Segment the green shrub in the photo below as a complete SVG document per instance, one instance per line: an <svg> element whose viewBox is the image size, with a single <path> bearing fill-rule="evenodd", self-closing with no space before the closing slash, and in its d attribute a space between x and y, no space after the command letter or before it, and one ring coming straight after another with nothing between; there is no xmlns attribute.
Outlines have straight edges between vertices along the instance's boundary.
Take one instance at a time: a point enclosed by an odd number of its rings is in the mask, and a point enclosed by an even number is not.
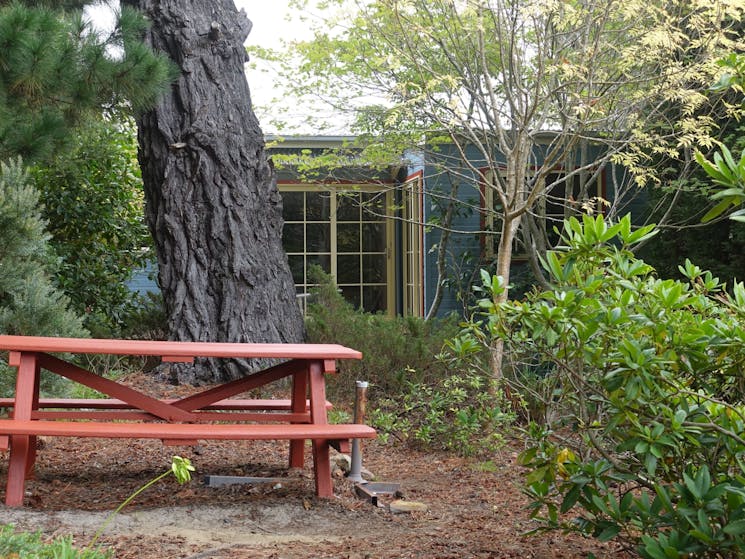
<svg viewBox="0 0 745 559"><path fill-rule="evenodd" d="M21 160L0 165L0 235L3 245L0 255L0 333L9 334L51 336L87 336L81 320L69 307L69 300L56 287L51 278L56 262L48 245L48 236L45 229L46 224L39 214L39 195L29 183L28 175ZM56 375L42 374L42 389L47 393L63 391L68 384ZM15 375L4 365L0 365L0 392L6 395L12 390Z"/></svg>
<svg viewBox="0 0 745 559"><path fill-rule="evenodd" d="M134 123L124 118L93 121L80 129L65 151L33 169L32 177L41 196L44 217L49 223L52 244L61 261L56 274L57 281L71 300L76 311L85 317L87 327L98 337L109 337L116 334L136 302L134 293L129 290L126 284L134 269L141 267L152 255L152 241L144 220L144 196L137 156L136 129Z"/></svg>
<svg viewBox="0 0 745 559"><path fill-rule="evenodd" d="M443 378L447 373L447 366L433 358L441 351L445 341L457 333L458 327L455 319L440 321L427 321L414 317L392 317L380 314L372 314L356 310L339 293L331 278L316 267L312 272L313 282L319 285L313 292L306 319L307 338L310 343L338 343L363 352L363 360L340 360L338 374L328 377L327 388L331 399L349 402L353 401L356 379L371 382L370 397L374 402L385 395L397 394L410 383L421 383Z"/></svg>
<svg viewBox="0 0 745 559"><path fill-rule="evenodd" d="M379 430L379 436L386 442L391 436L421 448L434 448L452 451L464 456L470 456L493 452L505 444L504 429L512 424L514 417L509 405L500 393L489 387L489 382L480 374L473 371L456 372L434 383L406 383L399 395L382 399L370 415L369 422Z"/></svg>
<svg viewBox="0 0 745 559"><path fill-rule="evenodd" d="M49 542L44 542L40 533L16 532L11 524L0 527L0 557L23 559L107 559L113 556L111 552L94 549L78 550L73 545L71 536L61 537Z"/></svg>
<svg viewBox="0 0 745 559"><path fill-rule="evenodd" d="M527 447L519 459L528 470L525 489L532 501L532 513L544 529L574 530L604 540L615 539L646 558L709 557L740 557L745 549L745 394L743 390L745 287L737 283L728 294L717 279L688 262L681 269L687 282L657 279L652 268L632 255L628 247L654 233L650 227L632 231L628 216L615 225L585 216L583 223L571 218L564 226L565 250L548 254L545 264L553 283L553 290L529 295L525 301L494 305L489 298L482 301L483 323L474 332L502 338L516 363L525 355L532 366L544 365L553 382L544 422L529 425Z"/></svg>
<svg viewBox="0 0 745 559"><path fill-rule="evenodd" d="M46 335L85 335L80 318L68 309L69 300L57 290L49 275L57 264L48 246L49 237L45 230L46 224L39 214L39 195L29 183L28 175L21 160L0 165L0 236L4 246L0 254L0 332L7 334Z"/></svg>

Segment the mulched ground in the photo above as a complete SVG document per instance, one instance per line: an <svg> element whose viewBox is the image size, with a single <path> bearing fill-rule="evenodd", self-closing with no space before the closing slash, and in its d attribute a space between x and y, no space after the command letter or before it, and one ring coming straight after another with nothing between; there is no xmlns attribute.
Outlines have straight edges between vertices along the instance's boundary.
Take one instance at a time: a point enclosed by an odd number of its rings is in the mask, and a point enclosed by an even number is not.
<svg viewBox="0 0 745 559"><path fill-rule="evenodd" d="M514 463L519 449L516 442L490 458L495 471L483 471L483 463L442 453L417 451L400 445L364 443L364 464L378 479L399 483L405 499L426 503L428 511L394 515L385 507L375 507L355 494L353 485L336 472L334 500L315 499L309 457L304 470L287 471L287 444L280 442L213 442L194 447L165 447L156 441L128 441L85 439L43 439L37 460L36 479L28 481L26 506L23 510L0 507L0 523L13 523L25 529L40 529L51 536L72 532L80 545L86 545L104 516L133 491L169 466L173 453L189 457L198 470L193 482L179 486L172 477L149 489L127 508L101 541L114 549L117 558L281 558L288 559L311 558L552 558L579 559L593 556L606 559L625 556L617 547L570 535L556 533L525 536L535 525L525 510L527 501L519 488L521 469ZM201 480L206 474L273 477L283 478L279 483L207 488ZM157 392L164 390L139 374L127 382ZM0 479L4 479L8 460L1 460Z"/></svg>

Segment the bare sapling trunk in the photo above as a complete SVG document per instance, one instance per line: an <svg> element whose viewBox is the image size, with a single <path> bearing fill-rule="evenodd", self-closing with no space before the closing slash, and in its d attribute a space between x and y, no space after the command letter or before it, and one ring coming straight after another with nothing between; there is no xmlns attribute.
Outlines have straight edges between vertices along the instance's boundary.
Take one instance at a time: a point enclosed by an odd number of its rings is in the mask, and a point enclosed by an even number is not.
<svg viewBox="0 0 745 559"><path fill-rule="evenodd" d="M509 296L508 289L510 278L510 268L512 257L512 250L513 244L520 222L519 218L510 219L505 215L499 243L496 268L496 274L502 278L504 283L504 289L500 292L494 295L494 303L498 304L506 302ZM495 386L498 386L503 376L504 346L504 342L501 338L497 338L491 341L490 350L491 371Z"/></svg>
<svg viewBox="0 0 745 559"><path fill-rule="evenodd" d="M498 304L506 302L509 296L509 286L514 242L521 222L522 211L529 203L528 191L526 187L526 177L528 160L531 149L529 137L523 133L519 133L515 139L515 143L511 150L505 150L508 155L504 191L506 204L504 204L502 226L497 256L496 274L502 278L504 287L500 293L496 294L494 302ZM503 365L505 354L504 342L500 337L491 341L490 352L492 377L496 388L501 382L503 375ZM530 195L536 195L535 189Z"/></svg>

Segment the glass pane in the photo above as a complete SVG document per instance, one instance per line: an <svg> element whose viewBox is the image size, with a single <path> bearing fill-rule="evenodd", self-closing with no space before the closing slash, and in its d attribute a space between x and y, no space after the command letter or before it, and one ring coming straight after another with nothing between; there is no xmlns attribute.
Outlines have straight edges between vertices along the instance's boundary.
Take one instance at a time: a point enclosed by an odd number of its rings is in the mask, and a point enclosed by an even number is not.
<svg viewBox="0 0 745 559"><path fill-rule="evenodd" d="M384 252L386 248L386 230L385 223L363 223L362 226L363 231L362 236L362 240L363 252Z"/></svg>
<svg viewBox="0 0 745 559"><path fill-rule="evenodd" d="M341 286L340 288L344 299L351 303L354 307L356 309L360 308L361 302L360 286Z"/></svg>
<svg viewBox="0 0 745 559"><path fill-rule="evenodd" d="M330 252L331 243L330 234L330 223L306 223L306 252Z"/></svg>
<svg viewBox="0 0 745 559"><path fill-rule="evenodd" d="M302 223L296 224L285 223L283 230L283 245L285 252L289 253L300 252L304 252L304 226Z"/></svg>
<svg viewBox="0 0 745 559"><path fill-rule="evenodd" d="M329 254L308 254L306 260L308 268L315 265L320 267L325 273L330 274L331 270L331 259Z"/></svg>
<svg viewBox="0 0 745 559"><path fill-rule="evenodd" d="M363 286L363 307L365 311L372 312L378 312L383 311L387 308L386 301L386 286Z"/></svg>
<svg viewBox="0 0 745 559"><path fill-rule="evenodd" d="M292 274L293 280L295 284L304 284L304 255L289 255L288 258L289 264Z"/></svg>
<svg viewBox="0 0 745 559"><path fill-rule="evenodd" d="M304 192L283 192L281 193L283 204L283 217L285 221L302 221L304 218Z"/></svg>
<svg viewBox="0 0 745 559"><path fill-rule="evenodd" d="M306 193L306 206L305 217L307 221L328 221L330 218L330 193L326 192L314 192L310 191Z"/></svg>
<svg viewBox="0 0 745 559"><path fill-rule="evenodd" d="M560 181L552 187L550 192L547 196L546 203L546 216L558 216L563 217L564 213L564 208L566 196L566 183L563 179L563 173L551 173L546 178L546 186L548 187L558 181Z"/></svg>
<svg viewBox="0 0 745 559"><path fill-rule="evenodd" d="M385 201L386 197L384 192L376 192L372 193L361 193L363 204L363 220L381 220L385 218Z"/></svg>
<svg viewBox="0 0 745 559"><path fill-rule="evenodd" d="M337 224L337 252L360 252L360 227L359 223L352 223L348 224Z"/></svg>
<svg viewBox="0 0 745 559"><path fill-rule="evenodd" d="M359 193L345 192L337 193L337 221L360 221Z"/></svg>
<svg viewBox="0 0 745 559"><path fill-rule="evenodd" d="M363 283L384 283L386 278L386 255L363 255Z"/></svg>
<svg viewBox="0 0 745 559"><path fill-rule="evenodd" d="M360 256L358 253L353 255L337 255L337 270L338 282L339 284L350 283L361 283L360 268Z"/></svg>

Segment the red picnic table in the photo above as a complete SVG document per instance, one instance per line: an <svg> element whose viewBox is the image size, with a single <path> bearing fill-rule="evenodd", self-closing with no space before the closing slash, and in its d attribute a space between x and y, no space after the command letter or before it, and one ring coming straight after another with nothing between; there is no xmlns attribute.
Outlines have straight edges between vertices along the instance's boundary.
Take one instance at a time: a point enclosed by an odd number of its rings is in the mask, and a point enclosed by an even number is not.
<svg viewBox="0 0 745 559"><path fill-rule="evenodd" d="M196 444L197 440L290 440L289 467L303 467L304 440L311 440L317 496L330 498L333 494L328 447L355 438L373 438L376 432L370 426L355 424L328 424L324 374L336 372L336 359L361 359L361 352L336 344L278 344L189 342L62 338L0 335L0 351L9 351L8 364L17 369L15 396L0 400L0 406L11 409L8 419L0 419L0 448L10 448L6 497L6 506L23 505L25 481L32 472L36 456L36 437L44 436L119 438L157 438L168 444ZM193 362L195 357L230 358L236 359L269 358L285 362L239 379L218 385L181 399L157 398L86 370L51 353L160 356L164 362ZM42 368L109 396L102 399L42 399L39 395L39 376ZM291 398L287 400L241 399L233 397L288 377L292 380Z"/></svg>

